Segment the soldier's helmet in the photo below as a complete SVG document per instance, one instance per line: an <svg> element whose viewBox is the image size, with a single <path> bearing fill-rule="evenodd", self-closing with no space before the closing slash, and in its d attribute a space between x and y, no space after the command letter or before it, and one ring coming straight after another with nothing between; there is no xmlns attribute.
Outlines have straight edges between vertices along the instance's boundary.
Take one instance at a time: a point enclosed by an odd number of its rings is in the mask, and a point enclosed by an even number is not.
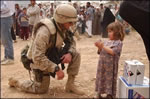
<svg viewBox="0 0 150 99"><path fill-rule="evenodd" d="M76 9L72 6L68 4L60 4L56 9L54 13L54 17L53 15L55 21L62 24L65 23L72 22L76 22L77 20L77 13Z"/></svg>

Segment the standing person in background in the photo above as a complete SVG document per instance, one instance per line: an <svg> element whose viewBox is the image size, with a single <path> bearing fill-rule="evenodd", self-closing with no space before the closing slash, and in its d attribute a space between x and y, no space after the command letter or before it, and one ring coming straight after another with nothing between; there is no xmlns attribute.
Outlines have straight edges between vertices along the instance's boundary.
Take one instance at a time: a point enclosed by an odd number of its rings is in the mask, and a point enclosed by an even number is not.
<svg viewBox="0 0 150 99"><path fill-rule="evenodd" d="M78 16L78 22L76 23L78 30L79 34L82 34L82 27L84 19L83 12L82 8L80 12L77 16Z"/></svg>
<svg viewBox="0 0 150 99"><path fill-rule="evenodd" d="M94 23L95 19L94 21L95 15L96 8L92 5L91 4L92 11L93 9L92 20L92 35L94 32L93 28L94 30Z"/></svg>
<svg viewBox="0 0 150 99"><path fill-rule="evenodd" d="M18 20L21 30L21 36L20 34L21 39L26 40L28 39L29 35L29 27L27 13L26 15L27 9L25 8L23 8L23 12L19 15Z"/></svg>
<svg viewBox="0 0 150 99"><path fill-rule="evenodd" d="M46 17L43 15L43 11L40 11L40 15L39 18L40 20Z"/></svg>
<svg viewBox="0 0 150 99"><path fill-rule="evenodd" d="M125 21L123 21L123 25L125 30L125 34L129 35L131 27L132 26L128 25L130 24Z"/></svg>
<svg viewBox="0 0 150 99"><path fill-rule="evenodd" d="M1 6L0 13L1 17L0 15L1 19L1 36L0 34L1 38L1 42L4 47L4 58L5 59L1 60L1 65L6 65L15 63L14 62L14 56L13 43L11 33L11 28L13 24L12 14L13 15L15 11L14 7L15 9L15 5L13 1L1 1Z"/></svg>
<svg viewBox="0 0 150 99"><path fill-rule="evenodd" d="M124 26L125 34L127 34L127 36L130 32L130 30L131 26L124 20L123 19L119 14L119 10L120 6L116 4L115 7L114 16L115 14L116 20L114 21L119 22Z"/></svg>
<svg viewBox="0 0 150 99"><path fill-rule="evenodd" d="M46 15L45 10L43 8L42 4L39 3L38 5L40 9L40 14L42 11L42 14L45 18Z"/></svg>
<svg viewBox="0 0 150 99"><path fill-rule="evenodd" d="M17 42L16 38L16 34L14 28L15 30L15 12L13 15L13 24L11 28L11 32L12 38L15 44Z"/></svg>
<svg viewBox="0 0 150 99"><path fill-rule="evenodd" d="M100 4L100 8L101 16L101 22L103 19L105 9L103 4Z"/></svg>
<svg viewBox="0 0 150 99"><path fill-rule="evenodd" d="M77 29L77 25L74 23L70 28L71 32L74 32L74 36L78 39L76 40L80 40L81 39L78 31L76 31ZM70 1L67 3L72 6L76 9L78 15L78 5L75 3L71 4L73 3Z"/></svg>
<svg viewBox="0 0 150 99"><path fill-rule="evenodd" d="M101 34L101 30L100 21L101 15L99 7L97 7L95 12L94 15L93 25L93 29L91 30L93 30L92 34L95 35L100 35Z"/></svg>
<svg viewBox="0 0 150 99"><path fill-rule="evenodd" d="M92 27L93 13L93 8L92 10L90 2L87 2L87 6L86 17L86 26L87 26L86 31L88 34L90 39L92 36Z"/></svg>
<svg viewBox="0 0 150 99"><path fill-rule="evenodd" d="M83 18L84 20L83 19L82 30L82 34L86 33L85 32L86 24L86 17L85 10L85 6L82 7L83 11L82 15L83 13Z"/></svg>
<svg viewBox="0 0 150 99"><path fill-rule="evenodd" d="M51 17L53 17L54 11L54 3L51 3L50 12L49 10L50 16Z"/></svg>
<svg viewBox="0 0 150 99"><path fill-rule="evenodd" d="M102 35L103 28L101 22L102 24L104 13L105 10L102 2L100 5L100 14L101 12L100 24L101 33Z"/></svg>
<svg viewBox="0 0 150 99"><path fill-rule="evenodd" d="M15 17L16 29L16 35L20 37L20 27L18 23L18 17L21 12L22 12L19 6L19 4L15 4L15 8L16 12L15 13Z"/></svg>
<svg viewBox="0 0 150 99"><path fill-rule="evenodd" d="M106 29L109 24L115 21L115 17L111 11L110 8L106 7L104 14L102 24L101 22L103 29L102 36L103 38L107 38L108 37L108 33Z"/></svg>
<svg viewBox="0 0 150 99"><path fill-rule="evenodd" d="M116 5L115 7L115 11L114 14L116 18L115 21L117 21L121 23L122 25L124 22L124 21L119 14L119 8L121 7Z"/></svg>
<svg viewBox="0 0 150 99"><path fill-rule="evenodd" d="M115 6L112 10L112 12L114 15L115 17L116 15L117 14L119 9L119 5L115 4Z"/></svg>
<svg viewBox="0 0 150 99"><path fill-rule="evenodd" d="M30 5L29 3L27 9L30 7L31 7L31 3Z"/></svg>
<svg viewBox="0 0 150 99"><path fill-rule="evenodd" d="M32 5L28 8L27 13L27 14L29 18L29 23L30 37L32 35L32 31L33 27L39 20L40 13L40 9L38 5L36 5L36 0L30 0L31 4Z"/></svg>

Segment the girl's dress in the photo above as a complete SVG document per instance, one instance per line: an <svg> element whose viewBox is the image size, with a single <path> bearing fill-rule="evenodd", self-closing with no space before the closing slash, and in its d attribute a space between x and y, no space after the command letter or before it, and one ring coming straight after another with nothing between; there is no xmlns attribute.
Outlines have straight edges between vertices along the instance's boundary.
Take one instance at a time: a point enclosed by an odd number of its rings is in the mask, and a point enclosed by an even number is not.
<svg viewBox="0 0 150 99"><path fill-rule="evenodd" d="M116 85L117 81L118 65L120 56L122 48L123 43L119 40L110 40L106 42L104 42L104 46L110 47L114 52L116 54L113 56L109 54L103 49L101 50L98 64L96 79L96 90L98 93L99 94L105 94L103 93L109 94L115 97L116 95Z"/></svg>

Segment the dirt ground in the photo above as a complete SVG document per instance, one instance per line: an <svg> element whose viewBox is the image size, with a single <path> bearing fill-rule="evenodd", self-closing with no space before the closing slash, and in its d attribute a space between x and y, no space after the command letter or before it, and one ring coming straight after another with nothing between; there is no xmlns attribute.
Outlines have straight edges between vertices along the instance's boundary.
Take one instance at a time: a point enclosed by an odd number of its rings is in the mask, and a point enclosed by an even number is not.
<svg viewBox="0 0 150 99"><path fill-rule="evenodd" d="M86 95L82 96L77 95L70 93L66 93L64 89L67 79L66 69L65 72L65 77L64 79L59 81L55 79L51 78L51 83L49 89L49 91L45 94L39 95L41 94L32 94L21 92L12 88L11 89L8 85L8 78L10 77L14 77L22 81L25 80L29 80L29 75L27 70L25 70L21 62L20 61L20 52L22 49L29 41L24 41L18 38L17 40L18 42L14 44L15 64L11 65L2 65L1 68L1 98L57 98L81 98L85 97L87 98L91 98L95 96L95 79L97 66L98 60L97 49L94 45L94 42L100 39L102 37L98 36L93 36L92 38L88 38L84 35L81 36L82 39L79 41L77 41L77 48L81 54L81 66L79 74L76 79L76 83L78 87L85 91ZM146 55L145 48L143 42L141 38L137 32L131 32L131 34L125 37L122 53L120 58L119 67L119 75L117 76L121 76L123 74L124 62L126 60L130 60L135 59L140 61L145 64L145 77L146 75L149 79L149 64L148 59ZM3 58L4 54L4 49L2 45L1 46L1 59Z"/></svg>

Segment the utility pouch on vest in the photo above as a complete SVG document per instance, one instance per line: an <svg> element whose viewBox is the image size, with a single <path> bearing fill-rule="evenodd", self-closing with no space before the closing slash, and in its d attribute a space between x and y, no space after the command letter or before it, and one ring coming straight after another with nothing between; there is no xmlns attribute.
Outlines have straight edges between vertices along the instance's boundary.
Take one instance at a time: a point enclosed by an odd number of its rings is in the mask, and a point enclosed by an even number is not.
<svg viewBox="0 0 150 99"><path fill-rule="evenodd" d="M25 47L22 51L21 54L21 61L23 64L24 68L28 69L26 70L31 70L30 65L32 62L33 64L33 61L29 59L28 60L27 53L29 49L29 45L28 45L26 46Z"/></svg>

